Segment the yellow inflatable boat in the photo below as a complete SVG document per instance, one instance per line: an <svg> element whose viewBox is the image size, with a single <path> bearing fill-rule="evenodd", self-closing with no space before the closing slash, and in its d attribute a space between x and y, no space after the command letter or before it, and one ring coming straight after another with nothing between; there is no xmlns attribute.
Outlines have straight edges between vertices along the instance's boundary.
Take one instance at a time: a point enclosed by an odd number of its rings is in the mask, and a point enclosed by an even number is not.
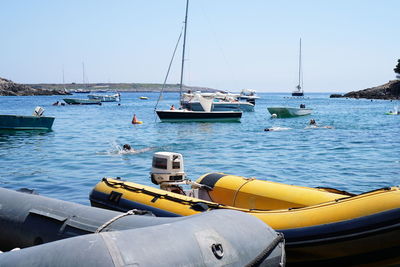
<svg viewBox="0 0 400 267"><path fill-rule="evenodd" d="M306 188L221 174L207 174L199 179L200 183L213 186L209 193L210 198L217 202L207 201L147 186L114 179L103 179L93 190L90 197L92 205L123 211L129 210L134 208L152 211L156 216L183 216L195 214L207 210L221 208L241 210L257 217L285 236L288 263L297 263L318 264L333 263L337 264L364 263L390 262L399 260L400 232L400 192L398 187L385 188L371 192L353 196L335 190Z"/></svg>
<svg viewBox="0 0 400 267"><path fill-rule="evenodd" d="M192 182L185 180L182 172L169 175L152 172L152 181L160 185L162 189L116 179L105 178L95 186L90 195L91 205L121 211L135 209L149 210L157 216L186 216L214 209L228 209L239 210L253 215L284 235L286 242L287 260L290 265L369 265L373 266L400 263L400 187L389 187L357 195L335 189L302 187L220 173L209 173ZM180 187L183 183L192 185L191 189L185 191ZM153 159L153 170L158 163Z"/></svg>

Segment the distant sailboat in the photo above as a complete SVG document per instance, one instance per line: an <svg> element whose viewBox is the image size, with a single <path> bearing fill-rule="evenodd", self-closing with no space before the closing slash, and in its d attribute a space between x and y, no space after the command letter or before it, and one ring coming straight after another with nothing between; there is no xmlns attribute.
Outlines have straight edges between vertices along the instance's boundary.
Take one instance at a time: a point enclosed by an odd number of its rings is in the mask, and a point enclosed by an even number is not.
<svg viewBox="0 0 400 267"><path fill-rule="evenodd" d="M82 83L84 87L84 88L77 89L76 88L75 93L90 93L90 90L87 89L87 85L85 81L85 69L84 62L82 62Z"/></svg>
<svg viewBox="0 0 400 267"><path fill-rule="evenodd" d="M242 111L212 111L213 103L212 104L213 99L208 99L204 97L200 94L195 95L199 100L202 107L203 111L196 111L185 109L173 109L172 106L170 110L155 110L155 111L162 122L240 122ZM181 67L180 86L180 94L179 99L181 107L183 102L183 84L184 64L185 58L186 36L187 23L188 11L189 0L187 0L186 5L186 9L184 25L183 46ZM165 84L171 65L176 50L176 46L167 74L164 84ZM179 37L177 45L179 43L180 37ZM162 93L161 90L160 97Z"/></svg>
<svg viewBox="0 0 400 267"><path fill-rule="evenodd" d="M67 91L66 87L65 82L64 67L63 65L62 72L62 77L63 87L64 91L66 91L67 93Z"/></svg>
<svg viewBox="0 0 400 267"><path fill-rule="evenodd" d="M312 114L313 110L312 108L308 108L305 104L301 104L299 107L287 106L278 106L266 107L273 118L289 118L293 117L304 116ZM298 89L292 92L292 96L304 96L303 88L302 69L302 63L301 42L301 38L300 38L299 61L298 84L295 89Z"/></svg>
<svg viewBox="0 0 400 267"><path fill-rule="evenodd" d="M301 37L300 40L299 57L299 66L298 81L298 85L296 86L296 90L292 92L292 96L304 96L304 92L302 86L303 88L302 70L302 60L301 41Z"/></svg>

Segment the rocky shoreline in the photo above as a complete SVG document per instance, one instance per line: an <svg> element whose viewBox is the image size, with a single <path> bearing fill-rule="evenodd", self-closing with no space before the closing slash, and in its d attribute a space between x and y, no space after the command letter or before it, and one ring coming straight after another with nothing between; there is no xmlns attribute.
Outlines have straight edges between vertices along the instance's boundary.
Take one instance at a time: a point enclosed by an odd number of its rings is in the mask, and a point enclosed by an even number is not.
<svg viewBox="0 0 400 267"><path fill-rule="evenodd" d="M80 84L75 83L63 84L19 84L9 80L0 77L0 96L20 96L43 95L67 95L77 91L105 92L108 91L131 92L160 92L163 86L162 84L151 83L147 84L143 83L102 83ZM194 91L211 92L221 92L223 91L211 88L194 86L183 86L184 91L190 90ZM179 92L179 84L166 84L163 92Z"/></svg>
<svg viewBox="0 0 400 267"><path fill-rule="evenodd" d="M38 88L33 88L27 85L15 83L13 81L5 79L0 77L0 96L22 96L43 95L66 95L71 94L64 90L50 90Z"/></svg>
<svg viewBox="0 0 400 267"><path fill-rule="evenodd" d="M392 80L385 84L378 86L357 91L352 91L343 95L339 94L333 94L329 97L334 98L353 98L378 99L391 100L400 99L400 80Z"/></svg>
<svg viewBox="0 0 400 267"><path fill-rule="evenodd" d="M60 90L65 88L66 90L71 92L85 90L83 91L100 92L112 91L125 92L160 92L164 86L162 84L154 83L95 83L85 84L79 83L57 84L46 84L26 84L33 88L37 88L51 90ZM184 85L183 88L184 91L190 90L194 91L211 92L220 92L221 90L211 88L195 86L188 86ZM164 88L164 92L180 92L179 84L166 84Z"/></svg>

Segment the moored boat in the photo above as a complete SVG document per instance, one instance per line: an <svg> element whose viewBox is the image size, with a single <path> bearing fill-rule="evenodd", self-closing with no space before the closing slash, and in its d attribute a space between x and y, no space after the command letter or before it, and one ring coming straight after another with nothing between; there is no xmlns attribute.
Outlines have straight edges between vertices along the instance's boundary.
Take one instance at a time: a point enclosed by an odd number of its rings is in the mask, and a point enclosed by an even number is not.
<svg viewBox="0 0 400 267"><path fill-rule="evenodd" d="M236 211L215 211L189 217L171 218L159 218L152 216L138 216L142 211L132 210L127 213L116 212L20 192L0 188L0 248L5 251L17 247L23 249L0 253L0 266L129 266L133 265L148 266L214 266L218 265L231 266L257 265L274 266L283 266L285 260L283 237L254 217Z"/></svg>
<svg viewBox="0 0 400 267"><path fill-rule="evenodd" d="M55 119L54 117L46 117L42 115L44 111L41 107L37 107L34 112L33 116L8 115L0 115L0 129L3 130L51 130L53 123Z"/></svg>
<svg viewBox="0 0 400 267"><path fill-rule="evenodd" d="M87 99L69 98L65 98L63 99L67 104L74 105L92 105L94 104L101 105L101 100L99 99Z"/></svg>
<svg viewBox="0 0 400 267"><path fill-rule="evenodd" d="M292 96L300 97L304 96L303 85L303 81L302 64L301 47L301 39L300 37L300 42L299 47L300 45L299 52L299 59L298 76L298 85L297 85L295 90L293 91L292 92Z"/></svg>
<svg viewBox="0 0 400 267"><path fill-rule="evenodd" d="M240 93L238 97L236 98L239 100L244 100L248 102L253 104L254 106L256 103L256 99L257 99L261 98L257 95L255 90L245 89L243 89Z"/></svg>
<svg viewBox="0 0 400 267"><path fill-rule="evenodd" d="M241 117L243 112L239 111L213 111L209 112L203 111L193 111L183 109L185 110L155 110L158 116L162 122L240 122Z"/></svg>
<svg viewBox="0 0 400 267"><path fill-rule="evenodd" d="M233 111L254 112L254 103L246 101L238 101L238 94L210 93L205 93L197 92L195 93L184 93L183 95L182 106L183 108L195 111L204 111L204 109L199 98L199 96L207 98L211 98L213 102L212 103L211 111Z"/></svg>
<svg viewBox="0 0 400 267"><path fill-rule="evenodd" d="M89 99L100 100L102 102L119 102L120 100L120 94L118 93L116 93L111 95L103 94L89 94L88 97Z"/></svg>
<svg viewBox="0 0 400 267"><path fill-rule="evenodd" d="M82 94L86 94L90 93L90 90L84 89L75 89L77 90L72 90L73 93Z"/></svg>
<svg viewBox="0 0 400 267"><path fill-rule="evenodd" d="M185 55L186 35L188 12L188 8L189 0L187 0L184 24L183 39L182 59L180 81L179 88L180 86L180 94L179 98L181 109L175 110L174 105L171 106L170 110L158 110L157 106L162 97L162 95L168 76L170 69L181 35L180 35L171 60L163 86L160 92L160 95L155 108L155 111L159 118L163 122L240 122L242 115L242 110L232 111L213 111L213 104L214 96L206 97L200 93L196 93L193 95L196 99L201 108L200 110L193 110L192 107L185 107L185 103L183 95L183 83L184 69Z"/></svg>
<svg viewBox="0 0 400 267"><path fill-rule="evenodd" d="M163 152L164 154L156 154L153 159L152 181L162 187L159 189L148 186L119 180L106 178L96 185L90 196L92 205L124 211L133 208L139 208L151 211L158 216L184 216L196 214L203 211L218 209L226 209L239 210L257 217L285 236L287 252L287 262L293 265L352 264L400 263L400 256L397 252L400 246L400 187L384 188L357 195L330 188L312 188L296 186L219 173L212 173L202 176L195 182L185 179L181 154ZM118 202L108 200L117 193L120 197ZM190 190L182 190L185 184L191 185Z"/></svg>
<svg viewBox="0 0 400 267"><path fill-rule="evenodd" d="M309 108L307 108L304 106L300 106L299 108L295 107L281 106L277 106L275 107L267 107L268 110L271 115L278 118L286 118L302 116L309 115L312 113L313 109Z"/></svg>

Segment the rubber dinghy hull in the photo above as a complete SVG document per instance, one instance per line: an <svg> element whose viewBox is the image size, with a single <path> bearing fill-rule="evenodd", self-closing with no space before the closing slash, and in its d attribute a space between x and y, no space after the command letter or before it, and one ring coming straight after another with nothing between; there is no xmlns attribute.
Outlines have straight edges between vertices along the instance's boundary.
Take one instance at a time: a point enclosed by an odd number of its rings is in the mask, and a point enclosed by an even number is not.
<svg viewBox="0 0 400 267"><path fill-rule="evenodd" d="M0 189L0 233L1 243L4 248L5 237L12 238L15 232L13 244L28 244L29 239L37 240L37 234L48 236L39 236L43 241L50 240L65 239L8 252L0 253L0 266L164 266L236 266L253 265L278 266L285 263L283 237L259 220L253 217L237 211L220 210L187 217L171 218L131 215L112 221L112 215L120 216L122 213L90 207L44 197ZM111 223L99 233L91 233L96 226L106 222ZM71 231L75 234L65 234ZM17 230L13 230L12 223Z"/></svg>
<svg viewBox="0 0 400 267"><path fill-rule="evenodd" d="M285 237L287 256L287 262L293 265L351 264L358 264L373 263L377 265L385 263L400 263L400 255L398 251L400 247L400 188L396 187L385 188L357 195L338 190L326 188L311 188L288 185L220 173L210 173L199 178L196 182L205 185L210 189L206 194L211 200L206 200L182 195L139 184L106 178L96 185L90 196L92 205L121 210L136 208L152 211L156 216L184 216L196 214L206 210L221 209L239 210L252 215L260 219L277 231L283 233ZM118 201L113 201L111 197L118 195Z"/></svg>
<svg viewBox="0 0 400 267"><path fill-rule="evenodd" d="M46 117L28 116L6 115L0 115L0 130L51 130L53 123L55 119L54 117Z"/></svg>

